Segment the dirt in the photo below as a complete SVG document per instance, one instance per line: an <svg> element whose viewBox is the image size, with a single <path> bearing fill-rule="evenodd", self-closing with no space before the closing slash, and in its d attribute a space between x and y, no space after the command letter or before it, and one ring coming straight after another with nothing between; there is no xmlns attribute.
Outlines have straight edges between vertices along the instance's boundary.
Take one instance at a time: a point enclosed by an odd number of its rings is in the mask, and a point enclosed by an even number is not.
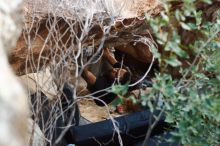
<svg viewBox="0 0 220 146"><path fill-rule="evenodd" d="M103 107L97 106L93 100L84 99L80 100L79 105L80 111L82 116L88 120L92 122L96 122L101 121L108 119L109 119L109 114L113 117L120 117L120 116L135 112L139 111L141 110L139 106L137 105L135 105L129 102L126 102L126 98L127 99L126 97L124 101L123 99L123 104L122 104L124 111L124 113L122 114L120 114L114 111L113 109L114 109L112 105L110 104L109 103L108 107ZM146 94L152 91L151 87L147 88L140 93L140 91L138 90L134 90L128 93L129 96L132 95L136 98L138 99L139 94ZM109 110L111 111L108 111Z"/></svg>
<svg viewBox="0 0 220 146"><path fill-rule="evenodd" d="M81 101L80 99L79 106L81 114L81 116L82 116L88 120L92 122L96 122L101 121L108 119L109 119L109 115L110 113L108 111L107 107L103 107L97 106L93 100L82 99ZM112 115L110 116L117 117L121 116L121 115L114 112L110 114ZM109 107L110 109L110 106Z"/></svg>

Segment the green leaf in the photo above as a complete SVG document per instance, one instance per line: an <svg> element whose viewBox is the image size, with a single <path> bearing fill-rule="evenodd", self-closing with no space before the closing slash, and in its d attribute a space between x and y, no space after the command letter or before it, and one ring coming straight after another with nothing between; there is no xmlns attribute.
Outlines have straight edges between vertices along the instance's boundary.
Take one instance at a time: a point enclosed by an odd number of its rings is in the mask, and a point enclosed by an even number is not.
<svg viewBox="0 0 220 146"><path fill-rule="evenodd" d="M118 95L122 95L123 96L127 93L128 89L128 84L124 84L126 85L113 85L112 88L112 92Z"/></svg>
<svg viewBox="0 0 220 146"><path fill-rule="evenodd" d="M206 77L203 73L197 73L194 75L198 78L208 80L210 78Z"/></svg>
<svg viewBox="0 0 220 146"><path fill-rule="evenodd" d="M170 123L174 123L174 119L173 116L172 116L169 114L167 114L165 120L165 122Z"/></svg>
<svg viewBox="0 0 220 146"><path fill-rule="evenodd" d="M148 106L151 112L155 111L154 110L154 107L151 101L149 100L147 103Z"/></svg>
<svg viewBox="0 0 220 146"><path fill-rule="evenodd" d="M174 43L172 47L172 49L178 56L186 58L188 57L188 54L183 50L179 47L179 45Z"/></svg>
<svg viewBox="0 0 220 146"><path fill-rule="evenodd" d="M200 11L196 13L196 23L197 27L199 25L201 25L202 21L202 11Z"/></svg>
<svg viewBox="0 0 220 146"><path fill-rule="evenodd" d="M117 98L111 102L111 105L115 106L115 107L119 104L123 103L123 102L122 98L119 97Z"/></svg>
<svg viewBox="0 0 220 146"><path fill-rule="evenodd" d="M180 22L181 27L186 30L191 30L191 27L189 26L185 23L184 22Z"/></svg>
<svg viewBox="0 0 220 146"><path fill-rule="evenodd" d="M151 50L155 58L160 58L161 56L161 55L158 51L158 50L154 45L153 47L152 45Z"/></svg>
<svg viewBox="0 0 220 146"><path fill-rule="evenodd" d="M161 15L164 21L169 22L169 17L163 12L161 12Z"/></svg>
<svg viewBox="0 0 220 146"><path fill-rule="evenodd" d="M174 67L177 67L183 64L175 57L177 56L172 56L165 60L166 63Z"/></svg>
<svg viewBox="0 0 220 146"><path fill-rule="evenodd" d="M137 104L137 98L136 100L135 96L132 95L128 97L130 100L131 98L131 100L133 104Z"/></svg>

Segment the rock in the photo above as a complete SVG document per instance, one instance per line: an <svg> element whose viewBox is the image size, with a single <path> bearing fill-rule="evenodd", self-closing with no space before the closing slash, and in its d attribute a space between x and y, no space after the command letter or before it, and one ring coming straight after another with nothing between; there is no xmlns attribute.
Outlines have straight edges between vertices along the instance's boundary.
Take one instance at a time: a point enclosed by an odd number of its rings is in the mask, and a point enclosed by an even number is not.
<svg viewBox="0 0 220 146"><path fill-rule="evenodd" d="M0 64L1 68L0 77L0 132L0 146L28 146L25 140L27 135L27 119L28 115L27 96L24 90L20 84L17 80L8 62L8 54L13 50L11 50L16 44L17 39L20 35L21 31L21 25L22 15L21 11L22 5L22 0L10 0L12 1L5 0L1 0L0 3Z"/></svg>
<svg viewBox="0 0 220 146"><path fill-rule="evenodd" d="M88 31L88 37L85 36L81 47L92 46L98 47L99 46L103 36L103 26L108 26L112 25L110 35L106 37L104 47L114 47L120 50L122 50L143 62L149 61L151 56L152 56L147 46L142 49L143 45L139 44L135 45L132 43L135 39L139 39L134 37L134 34L144 36L149 32L142 30L147 30L148 27L143 20L138 19L138 16L141 16L146 10L150 14L158 14L162 8L160 4L157 0L138 0L134 1L126 0L123 1L119 0L108 1L102 2L102 0L96 2L84 0L73 0L75 1L66 0L61 2L48 0L44 1L26 0L24 9L25 13L25 17L24 30L18 41L16 46L10 55L10 63L17 74L18 75L23 75L27 73L37 72L43 67L47 66L53 59L56 59L56 63L61 59L56 55L61 54L68 53L77 51L78 48L70 47L74 45L70 43L75 39L71 35L70 24L81 19L85 19L86 15L94 15L94 24L89 25L88 28L82 28ZM109 22L109 16L114 17L114 22ZM122 48L129 48L130 44L134 45L130 47L129 52ZM143 53L147 55L147 58L143 55L139 58L138 55ZM52 24L56 26L54 30ZM136 51L136 48L142 52ZM140 28L139 26L144 25L144 26ZM61 37L60 34L64 34ZM80 17L73 17L78 16Z"/></svg>
<svg viewBox="0 0 220 146"><path fill-rule="evenodd" d="M30 146L44 146L45 144L45 139L44 135L37 124L35 123L34 122L32 119L28 119L28 124L27 122L28 128L28 134L27 141Z"/></svg>

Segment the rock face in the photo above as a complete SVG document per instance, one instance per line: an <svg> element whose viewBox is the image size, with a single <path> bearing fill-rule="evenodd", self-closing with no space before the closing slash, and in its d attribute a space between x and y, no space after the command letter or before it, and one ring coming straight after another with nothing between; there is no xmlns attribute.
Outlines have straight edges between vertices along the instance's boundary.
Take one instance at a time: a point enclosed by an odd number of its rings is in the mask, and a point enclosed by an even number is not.
<svg viewBox="0 0 220 146"><path fill-rule="evenodd" d="M34 122L32 119L28 119L28 124L27 122L28 130L28 135L27 140L29 144L29 146L44 146L46 142L45 143L44 135L37 124L35 123Z"/></svg>
<svg viewBox="0 0 220 146"><path fill-rule="evenodd" d="M154 37L149 26L142 15L146 12L156 17L162 9L162 4L155 0L114 0L110 1L100 0L95 1L85 0L66 0L62 1L54 0L39 1L33 0L26 0L24 9L25 13L25 21L22 35L17 43L17 45L10 56L10 63L15 71L19 75L23 75L27 73L35 72L49 65L56 69L58 64L60 69L64 63L74 62L73 65L81 59L83 58L82 51L92 47L93 49L93 53L98 52L104 47L113 48L127 55L128 60L135 60L128 63L133 67L142 66L144 68L140 69L140 75L145 72L152 60L152 54L150 50L151 45L156 44ZM206 5L203 3L198 2L198 9L204 10L206 11L205 18L210 20L214 18L213 13L215 11L219 8L219 2L215 1L213 5ZM187 44L196 38L195 34L186 31L180 30L181 35L186 36L183 41ZM174 9L181 7L182 3L180 2L173 2L172 5ZM171 69L169 70L173 71L174 76L178 76L178 71ZM163 49L163 48L159 46L159 51Z"/></svg>
<svg viewBox="0 0 220 146"><path fill-rule="evenodd" d="M17 38L18 38L21 32L22 16L21 10L22 6L22 0L15 0L9 1L5 0L1 0L0 3L0 62L1 69L0 76L0 123L0 146L27 146L26 138L27 134L27 122L28 112L27 101L27 97L23 89L17 80L8 63L8 55L11 51L11 49L15 46Z"/></svg>
<svg viewBox="0 0 220 146"><path fill-rule="evenodd" d="M10 63L15 71L19 75L23 75L31 72L35 72L48 64L51 60L55 60L56 64L60 61L62 56L67 56L76 52L81 49L93 46L95 51L102 47L113 47L132 56L138 60L145 63L151 61L152 56L148 47L149 46L144 45L144 40L140 40L142 36L149 38L149 29L145 21L138 17L143 15L145 11L151 14L158 14L162 8L159 2L155 0L138 0L134 1L128 0L121 1L121 0L106 1L102 0L95 1L77 0L72 1L66 0L61 2L48 0L44 1L26 0L24 9L25 13L25 21L23 29L23 33L20 37L15 48L10 56ZM88 23L81 23L82 20L88 21ZM109 29L107 33L106 27ZM139 41L139 43L135 43L135 41Z"/></svg>
<svg viewBox="0 0 220 146"><path fill-rule="evenodd" d="M44 17L45 14L53 14L56 16L61 17L63 16L68 18L72 17L71 19L77 19L73 17L75 16L80 15L80 16L85 18L88 13L97 14L97 15L107 13L108 15L122 19L127 18L133 18L138 17L144 14L145 12L154 13L156 7L160 4L158 0L113 0L109 1L105 0L97 0L93 1L87 0L66 0L62 1L56 0L39 0L41 1L33 0L25 0L25 6L24 10L29 15L30 13L32 18L33 16L38 17ZM26 17L30 17L31 16L26 16Z"/></svg>

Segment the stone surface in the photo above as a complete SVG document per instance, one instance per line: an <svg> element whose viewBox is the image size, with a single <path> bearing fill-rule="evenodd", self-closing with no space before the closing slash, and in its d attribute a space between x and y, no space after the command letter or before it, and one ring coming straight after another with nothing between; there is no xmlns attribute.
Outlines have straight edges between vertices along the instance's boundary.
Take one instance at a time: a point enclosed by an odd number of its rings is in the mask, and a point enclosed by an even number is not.
<svg viewBox="0 0 220 146"><path fill-rule="evenodd" d="M20 35L21 31L22 19L22 0L10 0L12 1L5 0L1 0L0 3L0 64L1 68L0 77L0 132L0 146L27 146L27 140L26 142L27 132L27 121L28 113L27 100L27 96L24 90L19 83L16 78L8 62L8 55L11 51L12 48L16 46L16 41Z"/></svg>

